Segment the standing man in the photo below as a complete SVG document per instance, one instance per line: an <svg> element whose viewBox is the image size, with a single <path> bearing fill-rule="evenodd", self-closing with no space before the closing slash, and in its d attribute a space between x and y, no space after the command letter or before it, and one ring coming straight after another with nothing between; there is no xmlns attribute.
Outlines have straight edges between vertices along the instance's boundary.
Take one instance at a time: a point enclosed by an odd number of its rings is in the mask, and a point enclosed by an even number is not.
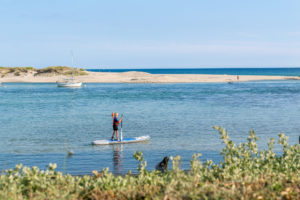
<svg viewBox="0 0 300 200"><path fill-rule="evenodd" d="M119 137L118 126L121 121L122 123L123 118L122 117L119 121L118 118L118 113L114 112L116 113L112 113L113 121L113 132L111 140L114 140L114 136L116 132L117 134L117 139L119 142Z"/></svg>

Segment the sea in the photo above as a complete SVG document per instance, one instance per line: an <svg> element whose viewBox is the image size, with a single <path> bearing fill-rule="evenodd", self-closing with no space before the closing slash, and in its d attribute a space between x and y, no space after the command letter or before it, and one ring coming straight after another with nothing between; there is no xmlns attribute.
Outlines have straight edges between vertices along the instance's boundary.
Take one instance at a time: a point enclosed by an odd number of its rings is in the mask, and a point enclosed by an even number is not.
<svg viewBox="0 0 300 200"><path fill-rule="evenodd" d="M179 68L169 69L171 68L163 69L133 69L135 68L127 69L110 69L105 68L101 69L87 69L88 71L97 72L122 72L133 71L144 72L154 74L213 74L224 75L224 74L231 75L257 75L278 76L300 76L300 68L184 68L186 69Z"/></svg>
<svg viewBox="0 0 300 200"><path fill-rule="evenodd" d="M166 156L181 156L181 169L189 170L192 154L201 153L200 159L204 162L209 159L218 164L223 158L219 153L224 147L220 134L212 127L216 125L224 127L228 132L230 139L237 143L247 142L250 130L254 130L259 138L258 143L259 150L265 149L271 138L278 140L278 133L284 133L289 137L288 141L290 145L298 144L300 133L300 81L294 80L282 80L278 81L260 81L229 83L180 83L176 84L110 83L87 83L81 88L59 88L53 83L3 83L0 89L0 171L11 168L20 163L30 167L35 166L45 170L50 163L56 163L59 171L66 174L79 175L91 174L94 169L100 171L105 168L115 174L137 173L138 163L132 155L137 151L142 152L146 161L148 170L154 170L156 165ZM300 76L300 68L262 69L238 69L147 69L133 70L151 73L167 73L172 74L181 73L190 74L197 73L206 74L273 75ZM92 141L99 139L109 139L112 134L112 111L123 115L122 133L124 137L133 137L147 135L151 137L150 141L145 143L98 146L91 145ZM275 150L279 155L281 151L281 145L275 144ZM127 70L109 70L114 73ZM71 156L67 155L71 150L75 154ZM92 71L104 71L101 69Z"/></svg>

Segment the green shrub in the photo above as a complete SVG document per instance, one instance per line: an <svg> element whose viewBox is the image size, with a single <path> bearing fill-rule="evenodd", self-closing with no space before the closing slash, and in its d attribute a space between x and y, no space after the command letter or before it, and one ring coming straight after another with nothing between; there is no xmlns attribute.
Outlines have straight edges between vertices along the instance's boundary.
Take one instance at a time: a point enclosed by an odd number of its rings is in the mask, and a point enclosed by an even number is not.
<svg viewBox="0 0 300 200"><path fill-rule="evenodd" d="M40 69L36 69L33 67L29 67L0 67L0 71L1 77L4 77L9 74L12 74L16 76L20 76L21 74L25 74L29 72L34 73L35 73L35 76L44 75L42 74L59 75L66 75L70 76L72 73L72 69L71 67L63 66L51 66L44 68ZM74 69L74 75L77 76L87 75L88 74L86 70L82 69Z"/></svg>
<svg viewBox="0 0 300 200"><path fill-rule="evenodd" d="M18 71L13 73L15 74L13 75L17 76L20 76L20 72Z"/></svg>
<svg viewBox="0 0 300 200"><path fill-rule="evenodd" d="M38 73L64 73L66 71L71 71L72 69L72 68L65 66L50 66L42 69L38 69L37 72Z"/></svg>
<svg viewBox="0 0 300 200"><path fill-rule="evenodd" d="M33 67L24 67L28 70L35 70L35 68Z"/></svg>
<svg viewBox="0 0 300 200"><path fill-rule="evenodd" d="M287 144L287 137L280 133L278 141L282 148L282 154L276 155L273 150L275 140L271 139L266 150L259 151L256 142L258 139L254 132L251 131L247 142L237 145L232 142L229 138L226 130L220 127L213 127L218 130L225 145L221 153L225 159L220 163L216 164L211 161L207 161L203 163L200 159L201 154L194 154L191 163L190 171L185 171L179 168L181 161L179 156L171 157L172 163L172 169L164 173L157 171L146 171L147 164L144 160L142 152L137 152L133 155L139 162L138 166L139 174L135 176L130 172L124 176L115 176L106 169L100 171L93 171L93 176L87 175L82 177L67 175L55 171L56 164L50 164L46 171L40 170L36 167L28 168L21 165L16 165L15 169L7 169L0 177L0 199L300 199L300 149L299 145L295 145L291 146Z"/></svg>
<svg viewBox="0 0 300 200"><path fill-rule="evenodd" d="M74 75L75 76L87 75L88 73L85 71L80 70L76 69L75 69L73 73L72 71L72 68L71 70L63 73L63 74L67 76L71 76L72 74L72 72Z"/></svg>
<svg viewBox="0 0 300 200"><path fill-rule="evenodd" d="M2 77L5 77L7 74L11 74L9 73L16 75L14 76L19 76L23 73L24 74L30 72L35 72L35 69L32 67L0 67L0 73Z"/></svg>
<svg viewBox="0 0 300 200"><path fill-rule="evenodd" d="M45 68L36 70L37 73L36 74L37 76L45 74L59 75L63 75L70 76L72 74L72 70L73 70L71 67L63 66L52 66ZM74 69L74 74L75 76L86 75L87 75L87 72L84 70Z"/></svg>

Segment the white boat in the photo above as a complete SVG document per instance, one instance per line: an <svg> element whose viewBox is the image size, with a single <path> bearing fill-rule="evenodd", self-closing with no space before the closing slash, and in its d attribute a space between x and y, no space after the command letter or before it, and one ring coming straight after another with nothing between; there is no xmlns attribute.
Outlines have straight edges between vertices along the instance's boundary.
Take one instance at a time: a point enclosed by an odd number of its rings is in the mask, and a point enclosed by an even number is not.
<svg viewBox="0 0 300 200"><path fill-rule="evenodd" d="M74 57L72 52L71 51L72 57L72 78L68 79L64 79L60 81L56 81L58 87L80 87L82 86L82 82L78 81L77 82L74 78Z"/></svg>
<svg viewBox="0 0 300 200"><path fill-rule="evenodd" d="M76 80L72 79L66 79L62 81L58 81L56 82L58 87L80 87L82 86L82 82L77 82Z"/></svg>

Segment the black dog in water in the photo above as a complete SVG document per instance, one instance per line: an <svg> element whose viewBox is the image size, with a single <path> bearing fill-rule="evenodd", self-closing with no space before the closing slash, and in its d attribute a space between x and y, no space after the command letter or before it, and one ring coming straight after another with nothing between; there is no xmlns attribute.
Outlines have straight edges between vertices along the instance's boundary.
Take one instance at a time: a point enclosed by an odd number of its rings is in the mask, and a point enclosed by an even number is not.
<svg viewBox="0 0 300 200"><path fill-rule="evenodd" d="M166 172L164 171L168 170L168 164L169 158L168 157L164 157L164 159L156 166L156 170L158 170L162 172Z"/></svg>

